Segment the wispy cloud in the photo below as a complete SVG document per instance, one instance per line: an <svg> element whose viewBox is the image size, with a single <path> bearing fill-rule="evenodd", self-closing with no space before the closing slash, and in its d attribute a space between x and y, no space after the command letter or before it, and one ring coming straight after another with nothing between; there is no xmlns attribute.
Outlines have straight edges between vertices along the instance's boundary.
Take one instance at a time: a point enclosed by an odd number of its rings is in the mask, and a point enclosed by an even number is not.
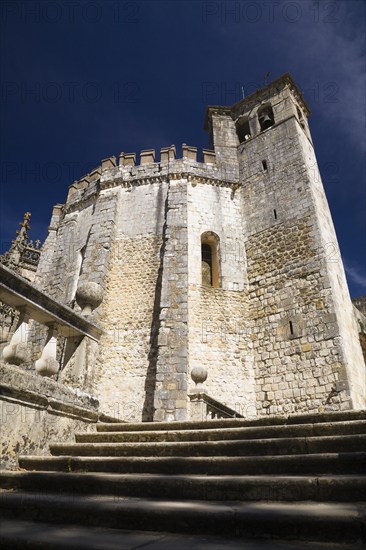
<svg viewBox="0 0 366 550"><path fill-rule="evenodd" d="M343 261L346 273L349 279L353 282L366 288L366 275L364 271L357 265L355 263L347 261L343 257Z"/></svg>
<svg viewBox="0 0 366 550"><path fill-rule="evenodd" d="M321 12L317 21L308 12L307 16L302 17L298 24L287 25L285 32L291 41L291 48L288 54L298 61L298 66L304 68L308 74L313 74L315 80L321 78L321 82L310 83L309 88L313 83L320 86L321 115L337 121L337 125L341 125L343 131L356 147L364 151L366 147L365 126L366 122L365 111L366 72L365 57L365 36L363 24L357 18L361 2L337 2L337 9L333 20L327 21L325 11ZM320 4L313 2L314 7Z"/></svg>

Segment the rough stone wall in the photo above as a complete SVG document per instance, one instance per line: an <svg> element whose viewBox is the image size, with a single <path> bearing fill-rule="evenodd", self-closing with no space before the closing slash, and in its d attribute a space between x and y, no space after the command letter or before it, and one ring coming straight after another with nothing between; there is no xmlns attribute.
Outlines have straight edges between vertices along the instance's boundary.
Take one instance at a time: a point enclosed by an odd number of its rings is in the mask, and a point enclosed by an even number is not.
<svg viewBox="0 0 366 550"><path fill-rule="evenodd" d="M74 298L79 275L79 268L78 255L87 242L88 234L91 230L92 220L93 205L91 204L86 207L82 206L76 211L65 213L64 217L57 228L57 238L52 229L45 243L45 250L42 254L35 281L46 292L52 297L59 300L69 306Z"/></svg>
<svg viewBox="0 0 366 550"><path fill-rule="evenodd" d="M212 131L215 136L214 148L215 150L217 162L220 170L220 176L222 180L238 181L238 174L237 151L238 139L235 130L233 132L233 122L230 117L224 116L212 116Z"/></svg>
<svg viewBox="0 0 366 550"><path fill-rule="evenodd" d="M366 315L366 295L363 295L352 299L352 302L357 309L364 315Z"/></svg>
<svg viewBox="0 0 366 550"><path fill-rule="evenodd" d="M91 281L99 284L104 289L111 265L111 258L110 251L116 237L116 227L118 207L118 200L120 196L118 189L102 189L97 199L93 204L89 213L90 221L86 219L83 223L79 223L80 241L80 245L85 246L84 258L80 268L79 279L80 283L84 281ZM95 319L99 319L97 310L94 315Z"/></svg>
<svg viewBox="0 0 366 550"><path fill-rule="evenodd" d="M361 306L365 305L365 301L366 296L363 296L356 299L352 300L353 304L353 309L356 320L358 327L358 334L362 352L364 360L366 366L366 316L361 309L366 310ZM357 308L355 305L356 302Z"/></svg>
<svg viewBox="0 0 366 550"><path fill-rule="evenodd" d="M110 250L115 238L115 224L118 201L118 190L114 189L99 190L95 181L81 196L75 195L72 200L68 199L65 205L58 205L54 208L49 229L49 234L44 244L35 279L35 283L50 296L79 311L80 307L75 301L75 294L79 283L86 281L97 282L104 290L106 277L109 272L110 262ZM75 384L90 385L90 372L88 381L85 371L82 375L79 370L87 368L73 360L66 365L62 363L63 372L59 375L75 388ZM64 339L59 338L58 345L58 353L62 360L65 344ZM99 309L92 313L92 319L98 323Z"/></svg>
<svg viewBox="0 0 366 550"><path fill-rule="evenodd" d="M39 262L37 268L37 272L34 280L35 284L50 294L53 278L55 276L54 267L55 267L52 261L57 248L58 234L58 228L61 222L63 205L59 204L54 207L51 217L50 223L48 227L48 236L43 244Z"/></svg>
<svg viewBox="0 0 366 550"><path fill-rule="evenodd" d="M240 147L240 174L243 179L243 202L248 222L247 248L251 317L254 323L257 394L258 403L261 414L310 410L335 407L348 408L350 404L347 388L336 384L344 380L344 352L349 352L348 347L340 333L340 323L335 311L334 296L336 289L332 291L327 270L325 243L336 241L334 233L323 234L318 222L328 209L324 198L322 210L314 201L313 186L304 152L312 147L295 117L289 117ZM263 159L267 163L264 170ZM357 361L356 353L352 359Z"/></svg>
<svg viewBox="0 0 366 550"><path fill-rule="evenodd" d="M187 179L170 179L166 208L166 222L163 235L164 241L162 264L161 291L159 318L158 353L156 360L156 382L154 406L155 411L154 420L158 421L181 420L187 420L187 382L188 360L188 235L187 222Z"/></svg>
<svg viewBox="0 0 366 550"><path fill-rule="evenodd" d="M114 189L100 189L100 184L94 180L84 191L70 196L64 205L57 205L54 209L49 228L49 234L43 246L35 281L39 286L53 298L60 300L68 305L74 305L75 292L79 282L86 280L96 282L103 288L105 279L109 270L109 259L111 243L114 242L115 224L118 201L118 191Z"/></svg>
<svg viewBox="0 0 366 550"><path fill-rule="evenodd" d="M19 274L23 277L32 282L34 282L36 274L36 269L33 268L35 267L22 266L19 271Z"/></svg>
<svg viewBox="0 0 366 550"><path fill-rule="evenodd" d="M314 251L311 246L311 230L310 219L301 221L296 218L283 223L275 230L265 230L249 239L247 244L248 266L253 275L250 286L251 309L250 314L253 324L253 337L254 341L258 406L261 414L314 410L326 405L335 383L338 367L339 356L332 340L322 341L322 330L326 331L325 319L320 319L319 312L324 309L324 302L319 297L323 288L320 273L306 266L306 258L310 263L314 256ZM288 279L291 264L298 272L296 277ZM329 322L335 319L330 315ZM290 321L291 321L293 334L291 334ZM330 328L329 336L333 336Z"/></svg>
<svg viewBox="0 0 366 550"><path fill-rule="evenodd" d="M248 304L245 250L243 240L244 222L240 196L229 187L194 182L189 185L188 192L189 291L188 298L189 324L189 367L202 366L206 368L208 376L205 386L210 396L245 414L248 408L255 409L253 357L251 347L250 330L248 320ZM212 230L219 238L220 288L206 287L202 285L201 267L201 234ZM195 385L190 381L191 388Z"/></svg>
<svg viewBox="0 0 366 550"><path fill-rule="evenodd" d="M159 269L161 260L160 256L167 184L154 184L120 190L118 212L116 217L117 231L111 252L111 266L107 278L104 301L100 307L99 320L105 332L100 342L100 353L97 360L96 375L93 389L100 401L102 410L119 414L124 420L152 420L155 383L155 364L157 349L156 318L156 296L159 292Z"/></svg>
<svg viewBox="0 0 366 550"><path fill-rule="evenodd" d="M26 455L48 456L50 454L49 447L50 443L69 442L73 440L75 432L86 432L95 431L95 423L89 423L73 418L51 414L46 410L41 410L36 407L27 406L20 403L14 404L0 399L0 419L2 444L0 468L9 469L19 469L18 460L19 454Z"/></svg>
<svg viewBox="0 0 366 550"><path fill-rule="evenodd" d="M352 407L363 409L366 405L366 371L358 335L358 327L349 293L344 269L338 244L329 208L322 184L313 148L305 138L303 133L299 130L303 154L305 161L317 219L318 239L318 254L328 280L324 285L324 299L329 305L329 309L335 317L334 321L338 327L340 354L340 365L338 381L345 384L345 391L349 392Z"/></svg>
<svg viewBox="0 0 366 550"><path fill-rule="evenodd" d="M85 431L95 431L95 424L101 417L98 410L98 402L90 395L69 388L52 380L26 372L21 368L0 362L0 385L1 393L0 406L1 452L0 458L1 468L18 468L17 458L19 454L48 455L50 442L71 441L76 430Z"/></svg>

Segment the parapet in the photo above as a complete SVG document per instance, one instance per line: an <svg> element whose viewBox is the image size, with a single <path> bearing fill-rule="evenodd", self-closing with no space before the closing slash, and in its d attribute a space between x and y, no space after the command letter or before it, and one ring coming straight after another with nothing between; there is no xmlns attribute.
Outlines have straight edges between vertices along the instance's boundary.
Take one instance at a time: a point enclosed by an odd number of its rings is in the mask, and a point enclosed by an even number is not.
<svg viewBox="0 0 366 550"><path fill-rule="evenodd" d="M116 166L116 158L115 156L111 156L111 157L105 159L101 161L101 167L102 171L107 169L112 168Z"/></svg>
<svg viewBox="0 0 366 550"><path fill-rule="evenodd" d="M160 151L160 162L156 158L155 149L149 149L141 150L140 155L140 165L136 161L137 156L136 153L129 153L121 152L119 156L119 167L136 166L140 166L150 164L157 164L171 162L176 160L180 160L176 155L176 148L174 144L168 147L162 147ZM182 146L182 155L181 159L197 162L197 154L198 148L184 144ZM202 163L215 163L215 152L207 149L202 149ZM102 161L102 170L108 169L116 167L115 157L113 156Z"/></svg>
<svg viewBox="0 0 366 550"><path fill-rule="evenodd" d="M210 167L211 171L216 164L216 155L214 151L206 149L202 149L201 160L197 161L198 148L184 144L182 146L182 157L178 158L175 145L161 148L160 153L160 161L156 160L155 149L145 149L140 152L139 159L139 163L136 162L137 157L136 153L129 153L121 152L117 163L116 155L103 159L100 166L73 183L69 188L68 196L66 202L77 202L82 198L86 198L86 191L99 181L116 180L132 180L161 173L162 170L168 170L172 169L178 172L186 171L188 165L192 167L196 164L202 173Z"/></svg>

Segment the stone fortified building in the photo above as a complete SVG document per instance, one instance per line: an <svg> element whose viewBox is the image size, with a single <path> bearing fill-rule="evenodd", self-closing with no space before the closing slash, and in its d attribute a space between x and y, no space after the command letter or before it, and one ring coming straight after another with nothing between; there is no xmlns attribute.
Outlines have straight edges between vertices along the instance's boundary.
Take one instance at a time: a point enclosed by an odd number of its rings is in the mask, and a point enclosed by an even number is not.
<svg viewBox="0 0 366 550"><path fill-rule="evenodd" d="M197 148L183 145L181 158L177 158L175 146L163 148L157 161L154 150L141 151L139 165L134 154L121 153L118 164L114 156L102 161L101 166L70 186L66 202L54 207L47 240L42 249L33 285L66 311L99 328L98 338L90 339L61 331L57 346L49 346L58 334L54 324L47 341L48 353L36 362L36 371L57 381L60 385L97 398L102 413L136 421L186 420L193 417L193 407L203 402L244 416L366 408L366 371L358 336L357 322L349 294L337 241L316 160L308 123L309 109L291 75L286 74L232 106L209 106L205 121L211 145L197 161ZM14 343L3 350L7 363L21 364L13 359ZM34 363L28 363L28 370L34 372Z"/></svg>

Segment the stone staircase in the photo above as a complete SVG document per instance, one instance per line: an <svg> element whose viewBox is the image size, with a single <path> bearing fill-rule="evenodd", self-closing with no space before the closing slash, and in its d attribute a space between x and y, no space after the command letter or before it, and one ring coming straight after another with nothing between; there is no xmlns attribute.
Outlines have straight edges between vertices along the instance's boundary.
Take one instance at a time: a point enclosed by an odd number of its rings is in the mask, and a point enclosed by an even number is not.
<svg viewBox="0 0 366 550"><path fill-rule="evenodd" d="M118 548L184 549L188 548L299 549L362 549L366 539L366 411L349 411L323 414L258 419L254 420L231 419L196 422L122 424L98 424L96 433L76 433L76 443L50 444L51 456L25 456L18 458L21 470L0 472L2 530L0 541L2 548L97 548L101 549Z"/></svg>

